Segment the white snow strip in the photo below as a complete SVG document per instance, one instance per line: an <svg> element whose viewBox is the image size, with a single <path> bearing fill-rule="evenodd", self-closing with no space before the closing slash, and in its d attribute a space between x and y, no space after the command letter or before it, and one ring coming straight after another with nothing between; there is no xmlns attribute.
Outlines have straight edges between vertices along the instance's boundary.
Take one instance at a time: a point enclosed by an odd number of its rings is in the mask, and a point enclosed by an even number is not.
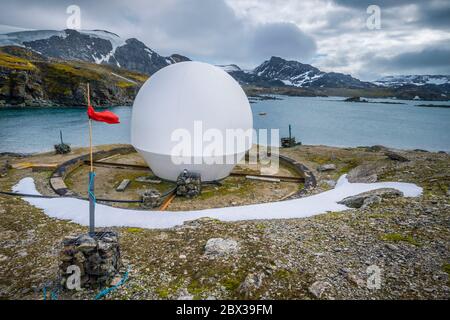
<svg viewBox="0 0 450 320"><path fill-rule="evenodd" d="M406 197L416 197L422 193L422 189L415 184L394 182L366 183L349 183L345 174L337 182L335 189L315 195L303 198L285 201L243 206L191 211L180 211L176 212L164 211L146 211L116 208L100 204L96 204L96 226L101 227L123 226L147 228L168 228L183 224L183 222L204 217L210 217L225 221L231 221L261 219L279 219L307 217L331 211L340 211L348 209L345 205L336 204L343 198L379 188L394 188L403 192ZM38 198L24 197L23 199L32 205L43 210L48 216L71 221L87 226L89 222L89 202L84 200L65 198ZM28 177L21 180L13 187L13 191L27 194L40 195L35 186L33 178Z"/></svg>
<svg viewBox="0 0 450 320"><path fill-rule="evenodd" d="M115 76L131 83L136 84L137 84L137 82L130 79L117 74L113 72L110 73Z"/></svg>

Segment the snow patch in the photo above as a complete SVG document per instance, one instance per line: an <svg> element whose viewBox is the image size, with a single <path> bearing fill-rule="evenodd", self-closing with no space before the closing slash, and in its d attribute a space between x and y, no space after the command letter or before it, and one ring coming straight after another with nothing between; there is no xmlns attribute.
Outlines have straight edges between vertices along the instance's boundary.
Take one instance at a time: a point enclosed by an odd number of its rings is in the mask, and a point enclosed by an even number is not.
<svg viewBox="0 0 450 320"><path fill-rule="evenodd" d="M47 30L40 30L38 31L22 31L9 33L0 35L0 46L13 45L23 46L23 42L26 42L38 40L47 39L53 36L58 36L62 38L68 37L65 31Z"/></svg>
<svg viewBox="0 0 450 320"><path fill-rule="evenodd" d="M346 197L355 195L364 192L381 188L394 188L404 193L405 197L418 197L422 192L422 188L410 183L390 182L368 183L349 183L345 174L338 179L335 189L315 195L303 198L277 202L243 206L187 211L169 212L136 210L116 208L100 204L96 204L96 226L103 227L123 226L147 228L168 228L183 224L183 222L204 217L210 217L225 221L232 221L262 219L283 219L307 217L331 211L342 211L348 209L346 206L336 203ZM40 198L24 197L23 200L38 208L42 209L48 216L71 221L87 226L89 222L89 201L70 198ZM14 192L36 195L40 194L36 189L33 177L22 178L13 188Z"/></svg>
<svg viewBox="0 0 450 320"><path fill-rule="evenodd" d="M241 71L241 69L236 65L217 65L217 67L218 67L225 71L229 73L232 72Z"/></svg>
<svg viewBox="0 0 450 320"><path fill-rule="evenodd" d="M411 85L422 86L428 84L441 85L450 83L450 76L446 75L401 75L397 76L387 76L380 79L374 82L374 84L385 86L396 86Z"/></svg>

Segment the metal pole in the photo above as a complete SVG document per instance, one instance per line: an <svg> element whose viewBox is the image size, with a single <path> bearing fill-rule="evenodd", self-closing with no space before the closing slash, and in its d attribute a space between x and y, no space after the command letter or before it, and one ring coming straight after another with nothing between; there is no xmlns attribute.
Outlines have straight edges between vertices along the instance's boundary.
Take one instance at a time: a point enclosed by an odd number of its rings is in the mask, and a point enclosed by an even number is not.
<svg viewBox="0 0 450 320"><path fill-rule="evenodd" d="M60 139L62 145L63 143L62 130L60 130Z"/></svg>
<svg viewBox="0 0 450 320"><path fill-rule="evenodd" d="M290 142L288 143L291 143L291 126L289 123L289 140Z"/></svg>
<svg viewBox="0 0 450 320"><path fill-rule="evenodd" d="M94 191L95 179L95 174L93 168L93 158L92 135L92 122L89 117L89 133L90 155L90 162L89 185L88 189L89 203L89 234L94 237L95 231L95 195ZM90 104L90 97L89 82L87 85L87 95L88 107Z"/></svg>
<svg viewBox="0 0 450 320"><path fill-rule="evenodd" d="M89 234L94 237L95 231L95 207L94 188L94 184L95 176L94 172L90 172L89 177Z"/></svg>

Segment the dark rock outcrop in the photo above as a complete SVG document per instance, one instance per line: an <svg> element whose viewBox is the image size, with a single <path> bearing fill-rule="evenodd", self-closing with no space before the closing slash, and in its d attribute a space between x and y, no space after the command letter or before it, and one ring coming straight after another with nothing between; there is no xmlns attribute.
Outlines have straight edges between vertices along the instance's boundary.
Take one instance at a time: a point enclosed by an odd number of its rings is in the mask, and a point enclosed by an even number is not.
<svg viewBox="0 0 450 320"><path fill-rule="evenodd" d="M396 189L390 188L383 188L365 192L361 193L357 195L348 197L338 202L339 203L351 208L360 208L369 205L373 203L378 202L385 198L394 198L403 196L402 192Z"/></svg>
<svg viewBox="0 0 450 320"><path fill-rule="evenodd" d="M143 43L135 38L130 39L126 40L126 44L117 48L114 54L114 58L118 63L121 67L130 70L142 72L150 75L154 73L164 67L168 65L172 62L166 58L161 56L154 51L149 48ZM113 62L110 59L109 63Z"/></svg>
<svg viewBox="0 0 450 320"><path fill-rule="evenodd" d="M0 51L0 106L84 106L86 102L86 83L89 82L91 86L91 99L94 105L100 106L123 105L131 105L135 95L148 76L134 72L105 65L99 65L85 62L52 60L42 59L31 50L18 47L2 47Z"/></svg>

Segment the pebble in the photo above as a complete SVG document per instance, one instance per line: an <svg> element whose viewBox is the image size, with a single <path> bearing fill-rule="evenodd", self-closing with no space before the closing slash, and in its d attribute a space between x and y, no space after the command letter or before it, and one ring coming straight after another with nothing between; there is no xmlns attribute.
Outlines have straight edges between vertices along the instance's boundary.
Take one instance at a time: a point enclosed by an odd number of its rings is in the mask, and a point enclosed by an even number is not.
<svg viewBox="0 0 450 320"><path fill-rule="evenodd" d="M309 291L313 296L317 298L321 298L325 291L331 286L328 282L322 281L316 281L309 287Z"/></svg>

